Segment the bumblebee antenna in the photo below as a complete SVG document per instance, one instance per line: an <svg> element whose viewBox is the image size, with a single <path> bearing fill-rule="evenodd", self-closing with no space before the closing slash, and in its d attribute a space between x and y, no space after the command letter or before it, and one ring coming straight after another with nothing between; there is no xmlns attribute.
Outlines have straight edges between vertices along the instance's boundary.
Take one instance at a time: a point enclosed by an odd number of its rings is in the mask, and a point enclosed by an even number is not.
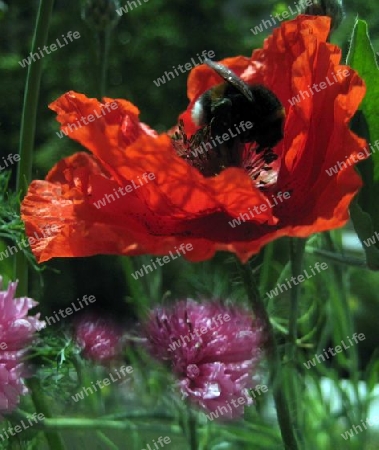
<svg viewBox="0 0 379 450"><path fill-rule="evenodd" d="M204 63L214 70L214 71L226 81L242 93L250 102L254 102L254 96L250 89L248 85L231 70L222 64L216 63L211 60L207 58L204 58Z"/></svg>

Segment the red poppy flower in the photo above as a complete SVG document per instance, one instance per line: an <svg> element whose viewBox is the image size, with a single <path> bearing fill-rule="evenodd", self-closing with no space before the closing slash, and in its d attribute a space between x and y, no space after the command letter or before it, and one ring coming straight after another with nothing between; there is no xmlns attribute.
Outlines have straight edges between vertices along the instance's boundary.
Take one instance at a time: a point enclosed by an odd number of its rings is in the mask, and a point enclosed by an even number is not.
<svg viewBox="0 0 379 450"><path fill-rule="evenodd" d="M56 111L63 130L89 150L92 154L78 153L58 163L50 172L45 181L33 181L21 207L28 235L37 237L36 242L31 242L32 250L40 262L56 257L93 255L100 253L134 255L146 253L163 255L181 244L192 244L193 249L183 256L189 260L198 261L210 258L218 249L233 252L244 262L265 244L283 235L305 237L313 233L343 226L348 219L348 206L362 184L352 164L343 164L341 169L329 175L327 171L337 163L356 159L366 142L349 131L348 124L366 93L364 83L350 67L340 65L341 49L327 42L331 20L326 17L300 16L294 20L282 23L265 42L263 49L255 50L250 58L240 56L221 61L248 83L259 83L269 88L282 101L286 114L283 138L273 150L278 158L268 166L259 161L259 155L246 146L241 167L226 167L214 176L205 175L206 160L188 160L188 152L193 150L188 139L198 130L191 119L191 109L201 94L223 80L205 64L191 71L188 82L189 107L181 116L186 136L176 141L166 134L158 135L139 121L137 108L127 101L105 98L105 104L73 92L67 93L51 104L51 108ZM53 225L55 230L46 237L42 231Z"/></svg>

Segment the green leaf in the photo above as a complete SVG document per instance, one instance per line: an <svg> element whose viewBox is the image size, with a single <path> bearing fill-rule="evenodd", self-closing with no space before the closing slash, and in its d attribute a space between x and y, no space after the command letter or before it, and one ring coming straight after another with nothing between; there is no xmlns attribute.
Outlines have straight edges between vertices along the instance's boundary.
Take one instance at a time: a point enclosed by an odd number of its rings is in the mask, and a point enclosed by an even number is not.
<svg viewBox="0 0 379 450"><path fill-rule="evenodd" d="M377 349L374 353L366 370L366 377L368 390L372 393L377 385L379 377L379 362L378 358L379 354Z"/></svg>
<svg viewBox="0 0 379 450"><path fill-rule="evenodd" d="M379 152L376 146L379 142L379 111L377 107L379 99L379 71L374 50L368 34L368 27L365 21L357 19L353 31L350 48L347 59L347 64L357 71L366 84L366 95L357 113L351 123L351 129L360 136L364 137L370 145L370 158L360 163L357 167L363 179L364 185L359 194L352 204L350 210L352 220L356 231L366 254L367 264L372 270L379 270L379 245L373 232L379 231L379 208L377 207L379 194ZM370 238L375 239L375 243L367 246L364 241Z"/></svg>
<svg viewBox="0 0 379 450"><path fill-rule="evenodd" d="M368 27L365 21L357 19L354 27L351 42L351 46L347 58L347 64L357 71L364 81L366 85L367 89L366 95L361 105L360 109L364 114L369 130L369 138L372 145L379 139L379 111L378 107L379 95L379 71L374 50L368 34ZM374 165L374 181L379 182L379 152L372 151L372 158Z"/></svg>
<svg viewBox="0 0 379 450"><path fill-rule="evenodd" d="M374 231L371 218L368 214L363 211L355 199L350 206L350 212L351 216L354 226L356 232L361 242L366 255L367 264L370 269L375 270L379 270L379 249L375 246L379 244L376 241L376 245L365 245L363 241L370 238L375 239Z"/></svg>

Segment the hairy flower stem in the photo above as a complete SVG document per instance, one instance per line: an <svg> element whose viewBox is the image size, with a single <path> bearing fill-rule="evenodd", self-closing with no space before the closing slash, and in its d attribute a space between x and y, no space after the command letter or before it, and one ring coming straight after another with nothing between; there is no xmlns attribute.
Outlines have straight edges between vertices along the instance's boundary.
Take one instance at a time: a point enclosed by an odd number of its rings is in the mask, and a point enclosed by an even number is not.
<svg viewBox="0 0 379 450"><path fill-rule="evenodd" d="M260 296L249 264L241 265L240 266L245 286L250 303L255 314L263 323L266 340L266 351L269 367L271 379L273 382L273 396L276 407L276 411L279 425L285 450L299 450L298 444L296 439L294 427L294 419L291 417L284 389L281 385L282 377L282 364L281 359L275 339L274 332L264 303Z"/></svg>
<svg viewBox="0 0 379 450"><path fill-rule="evenodd" d="M33 152L36 124L36 119L41 78L43 61L41 58L29 65L27 74L21 123L19 152L20 158L17 175L16 189L20 196L20 201L24 196L31 179L32 172ZM37 53L38 47L43 48L46 44L48 32L54 1L55 0L41 0L38 11L35 30L32 45L32 53ZM18 291L19 295L26 295L28 288L28 267L27 260L23 252L17 252L15 259L15 277L18 281Z"/></svg>

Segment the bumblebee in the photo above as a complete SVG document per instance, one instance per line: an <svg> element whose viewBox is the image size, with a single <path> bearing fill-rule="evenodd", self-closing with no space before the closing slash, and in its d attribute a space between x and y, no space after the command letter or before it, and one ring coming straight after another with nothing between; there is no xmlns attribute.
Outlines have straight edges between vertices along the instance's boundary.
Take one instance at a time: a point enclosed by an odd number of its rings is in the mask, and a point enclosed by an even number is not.
<svg viewBox="0 0 379 450"><path fill-rule="evenodd" d="M210 136L213 142L217 139L217 152L224 162L225 166L240 166L242 157L242 144L250 143L255 144L256 153L264 152L271 155L271 161L273 158L272 148L283 138L283 129L285 114L283 106L274 93L264 86L259 84L248 85L231 70L221 64L217 63L205 58L204 62L226 81L222 84L216 85L201 95L194 105L191 113L194 123L199 126L210 126ZM225 133L232 137L227 138Z"/></svg>

